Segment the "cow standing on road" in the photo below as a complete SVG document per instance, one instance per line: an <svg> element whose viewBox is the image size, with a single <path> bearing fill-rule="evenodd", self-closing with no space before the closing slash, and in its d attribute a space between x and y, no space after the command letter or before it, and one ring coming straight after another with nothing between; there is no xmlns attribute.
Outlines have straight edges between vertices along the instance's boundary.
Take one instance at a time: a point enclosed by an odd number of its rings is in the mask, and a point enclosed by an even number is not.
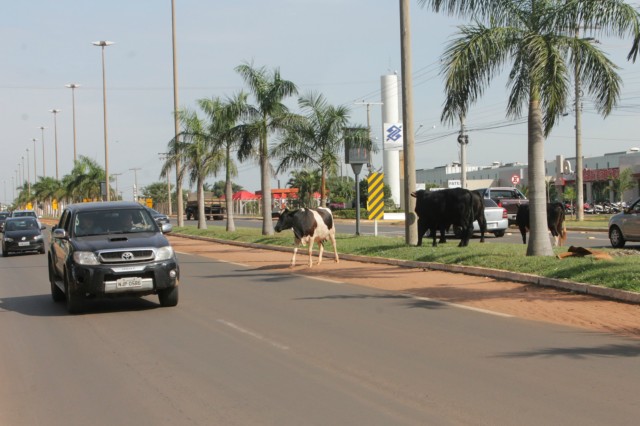
<svg viewBox="0 0 640 426"><path fill-rule="evenodd" d="M562 246L566 240L565 212L565 208L563 204L559 202L555 202L547 204L547 220L548 228L554 238L554 246ZM526 234L529 229L530 219L529 205L524 204L518 206L516 222L522 236L523 244L526 244Z"/></svg>
<svg viewBox="0 0 640 426"><path fill-rule="evenodd" d="M279 219L274 228L277 233L287 229L292 229L295 237L295 245L290 267L294 267L297 251L300 245L309 247L309 267L313 266L312 255L314 242L318 243L319 248L318 265L322 262L322 258L324 249L323 245L326 240L330 238L334 251L334 262L339 262L335 237L335 228L332 213L328 208L321 207L314 209L309 209L303 208L296 210L289 210L285 208L280 214Z"/></svg>

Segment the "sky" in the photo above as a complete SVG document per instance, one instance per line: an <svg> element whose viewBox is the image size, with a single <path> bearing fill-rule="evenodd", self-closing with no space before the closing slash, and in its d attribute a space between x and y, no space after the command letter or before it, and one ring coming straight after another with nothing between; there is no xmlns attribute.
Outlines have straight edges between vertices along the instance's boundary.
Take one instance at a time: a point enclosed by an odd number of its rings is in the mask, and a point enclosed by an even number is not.
<svg viewBox="0 0 640 426"><path fill-rule="evenodd" d="M33 0L13 3L0 14L0 128L1 154L0 159L1 201L10 202L14 195L13 186L23 167L33 183L34 141L37 176L43 176L42 140L44 135L45 175L56 177L56 138L58 149L58 178L70 173L73 163L73 126L72 95L75 99L76 154L86 156L105 166L101 47L92 46L92 41L107 40L115 43L105 49L107 124L109 171L124 199L133 199L134 182L140 188L160 181L161 156L174 134L171 0L114 0L104 3L82 0ZM244 63L280 70L282 77L297 84L300 94L315 92L323 94L330 104L350 107L352 125L367 125L366 103L380 102L380 77L387 74L401 73L399 1L343 0L259 0L231 1L175 0L179 107L197 110L197 99L216 97L227 98L246 88L235 67ZM450 127L439 122L444 98L439 58L461 22L423 9L415 0L410 2L416 168L427 169L459 161L458 126ZM583 97L583 154L588 158L640 146L637 119L640 109L640 65L625 61L631 40L600 40L600 46L618 66L624 84L619 107L606 119L598 115L588 97ZM526 117L516 123L506 118L507 91L504 75L492 82L481 100L472 107L466 120L469 139L467 162L473 165L489 165L495 161L527 163ZM545 159L552 160L556 155L575 156L574 114L572 110L552 132L545 145ZM249 191L260 190L259 166L254 162L239 163L239 174L233 181ZM374 138L380 146L382 128L380 105L371 104L371 126ZM272 187L285 186L290 175L284 173L273 178ZM383 167L381 151L373 156L373 168ZM296 97L286 100L292 111L299 112ZM224 179L222 175L208 177L209 184ZM64 86L70 82L81 86L73 91ZM353 176L350 166L343 166L343 174ZM62 110L55 117L50 109Z"/></svg>

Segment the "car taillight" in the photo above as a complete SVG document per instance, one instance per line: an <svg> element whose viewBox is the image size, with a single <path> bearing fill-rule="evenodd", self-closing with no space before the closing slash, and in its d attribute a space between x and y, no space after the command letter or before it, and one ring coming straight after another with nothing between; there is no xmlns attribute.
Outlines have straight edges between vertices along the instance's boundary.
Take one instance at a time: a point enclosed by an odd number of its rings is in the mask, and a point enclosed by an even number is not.
<svg viewBox="0 0 640 426"><path fill-rule="evenodd" d="M502 216L503 220L504 218L508 218L507 211L504 207L503 210Z"/></svg>
<svg viewBox="0 0 640 426"><path fill-rule="evenodd" d="M503 207L502 203L500 202L502 201L498 201L497 205L499 206L497 207Z"/></svg>

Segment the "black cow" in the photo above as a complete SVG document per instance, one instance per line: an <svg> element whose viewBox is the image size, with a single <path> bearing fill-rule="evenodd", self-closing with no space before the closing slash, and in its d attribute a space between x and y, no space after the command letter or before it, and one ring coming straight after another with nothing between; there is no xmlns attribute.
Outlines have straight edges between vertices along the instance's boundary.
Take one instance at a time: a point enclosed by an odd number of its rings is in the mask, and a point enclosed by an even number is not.
<svg viewBox="0 0 640 426"><path fill-rule="evenodd" d="M446 243L445 231L448 227L443 219L445 216L445 210L446 202L443 190L437 191L433 191L419 190L410 194L416 198L416 202L415 211L418 217L418 246L422 246L422 240L427 231L430 230L431 237L433 238L433 246L437 246L436 239L436 235L438 228L440 231L440 243Z"/></svg>
<svg viewBox="0 0 640 426"><path fill-rule="evenodd" d="M444 232L451 225L458 226L460 230L461 240L458 247L466 247L473 232L473 222L476 216L474 209L474 197L471 191L460 188L454 188L431 192L422 190L410 194L416 198L416 206L415 211L418 217L418 246L422 245L422 238L428 228L433 238L432 246L437 246L436 239L436 230L439 229L441 233L441 242L445 242ZM486 222L484 228L486 229Z"/></svg>
<svg viewBox="0 0 640 426"><path fill-rule="evenodd" d="M565 209L562 203L558 202L554 202L547 204L547 222L548 228L554 238L554 246L562 246L566 238L565 215ZM523 204L518 206L516 218L516 222L522 236L523 244L526 244L526 234L530 227L530 219L529 204Z"/></svg>
<svg viewBox="0 0 640 426"><path fill-rule="evenodd" d="M480 229L481 235L480 242L484 242L484 235L487 229L486 216L485 218L483 196L477 191L471 191L472 197L472 209L474 217L473 220L477 221Z"/></svg>
<svg viewBox="0 0 640 426"><path fill-rule="evenodd" d="M334 250L334 262L339 262L335 237L335 228L331 211L326 208L320 207L315 209L307 209L303 208L296 210L289 210L285 208L280 214L279 219L274 228L277 233L287 229L292 229L295 237L295 245L293 255L290 266L294 268L297 251L300 245L309 247L309 268L313 265L312 258L313 244L317 241L319 248L318 266L322 261L324 240L330 239Z"/></svg>

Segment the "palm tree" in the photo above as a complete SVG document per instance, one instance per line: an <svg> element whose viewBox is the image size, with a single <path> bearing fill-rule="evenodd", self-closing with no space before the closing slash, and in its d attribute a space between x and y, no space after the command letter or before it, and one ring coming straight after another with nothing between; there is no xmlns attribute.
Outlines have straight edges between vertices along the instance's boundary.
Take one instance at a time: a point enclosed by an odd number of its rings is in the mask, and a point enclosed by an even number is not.
<svg viewBox="0 0 640 426"><path fill-rule="evenodd" d="M320 190L322 207L326 207L326 179L329 174L335 174L340 163L340 157L343 153L343 133L349 118L349 109L345 106L330 106L322 94L310 93L299 98L298 104L305 115L291 124L285 131L282 142L272 149L271 155L281 158L276 173L295 167L304 167L319 168L321 176Z"/></svg>
<svg viewBox="0 0 640 426"><path fill-rule="evenodd" d="M221 150L212 142L212 138L209 132L211 128L210 124L198 116L195 111L184 110L179 113L179 117L184 129L178 136L183 142L177 143L174 139L169 146L169 157L177 154L171 154L176 152L179 156L182 169L180 175L188 171L190 184L196 184L198 208L198 229L207 229L204 201L204 181L206 177L217 174L224 162L224 156ZM175 164L175 157L173 161L167 159L171 164Z"/></svg>
<svg viewBox="0 0 640 426"><path fill-rule="evenodd" d="M233 186L232 177L237 176L237 168L232 156L232 151L240 141L237 138L237 134L233 132L238 121L247 111L247 95L242 92L224 102L217 98L209 99L200 99L198 103L200 107L207 115L209 119L208 138L213 149L218 151L224 158L225 178L225 197L227 217L227 221L226 230L234 233L235 229L233 210Z"/></svg>
<svg viewBox="0 0 640 426"><path fill-rule="evenodd" d="M459 27L459 36L450 43L443 56L443 69L445 77L446 98L441 120L452 124L461 117L468 116L469 106L481 96L491 80L509 60L513 62L508 81L510 89L506 116L519 117L528 103L528 177L531 212L531 234L526 255L535 256L554 255L547 233L544 154L544 142L567 106L570 94L570 65L579 64L579 72L589 94L594 98L597 110L606 118L620 98L620 78L616 72L616 67L599 48L587 40L575 37L575 27L580 24L593 29L594 35L617 36L633 35L634 39L629 57L635 60L640 40L640 18L638 12L620 0L428 0L418 0L418 4L453 15L475 19L473 24Z"/></svg>
<svg viewBox="0 0 640 426"><path fill-rule="evenodd" d="M609 185L608 184L607 189L616 195L619 203L622 203L623 201L624 192L634 188L638 185L637 181L632 177L632 168L626 168L620 172L618 178L612 178Z"/></svg>
<svg viewBox="0 0 640 426"><path fill-rule="evenodd" d="M272 209L270 180L272 175L272 167L270 162L268 136L272 133L283 129L296 118L282 102L287 97L297 94L297 86L290 81L282 79L278 68L270 74L264 67L256 68L251 64L247 63L237 66L236 71L242 76L257 104L248 107L247 121L236 128L240 135L240 148L238 153L240 161L250 158L258 157L260 168L261 178L263 224L262 235L274 235L272 219L270 213Z"/></svg>
<svg viewBox="0 0 640 426"><path fill-rule="evenodd" d="M53 207L52 209L53 200L56 199L61 192L61 182L52 177L40 177L39 181L32 186L33 193L38 200L46 200L44 214L53 214Z"/></svg>
<svg viewBox="0 0 640 426"><path fill-rule="evenodd" d="M287 183L287 186L291 188L298 188L298 199L301 207L314 207L312 203L313 195L316 192L320 189L321 181L321 173L319 169L313 170L305 170L294 171L291 173L291 177Z"/></svg>
<svg viewBox="0 0 640 426"><path fill-rule="evenodd" d="M66 192L66 196L71 200L75 202L85 199L100 199L101 195L101 182L104 181L105 175L104 169L100 167L96 161L88 157L80 155L69 175L64 176L62 180L62 186Z"/></svg>

